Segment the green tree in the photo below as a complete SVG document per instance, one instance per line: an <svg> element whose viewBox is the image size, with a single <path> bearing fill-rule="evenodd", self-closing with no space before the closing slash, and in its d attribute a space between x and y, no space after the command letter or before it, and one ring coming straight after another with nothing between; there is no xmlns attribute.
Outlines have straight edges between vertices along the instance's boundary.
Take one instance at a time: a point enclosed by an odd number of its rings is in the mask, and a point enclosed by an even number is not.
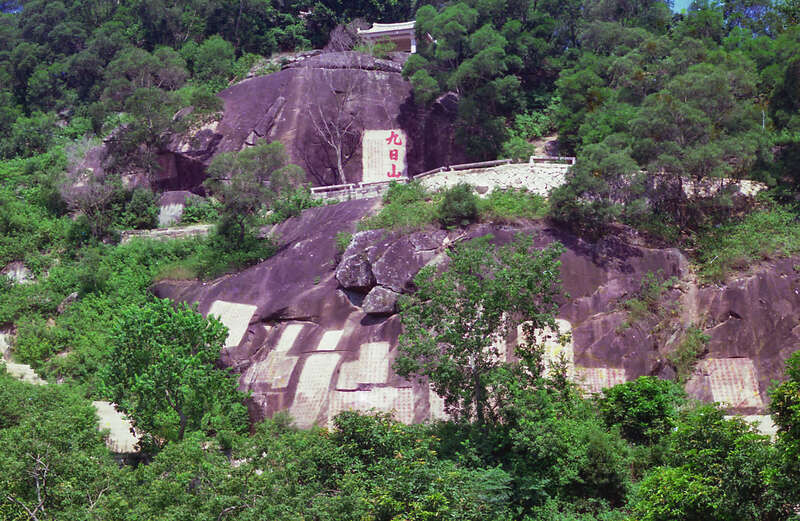
<svg viewBox="0 0 800 521"><path fill-rule="evenodd" d="M713 485L711 479L696 474L685 468L659 467L645 477L638 486L632 502L632 509L635 519L643 521L719 520L727 519L721 516L719 510L720 497L719 492Z"/></svg>
<svg viewBox="0 0 800 521"><path fill-rule="evenodd" d="M406 377L415 376L428 378L436 392L444 398L448 411L461 420L491 421L497 418L496 404L489 390L494 380L506 367L506 351L500 348L517 325L525 323L527 338L520 341L515 353L523 365L533 366L535 356L529 343L536 328L554 327L555 299L560 290L559 260L563 247L556 243L541 250L532 248L532 240L523 236L501 248L494 247L489 236L456 246L452 251L447 269L439 273L434 266L424 267L414 279L418 291L401 301L401 316L404 329L399 341L400 354L395 363L397 373Z"/></svg>
<svg viewBox="0 0 800 521"><path fill-rule="evenodd" d="M207 432L226 430L239 431L247 426L247 414L240 394L236 389L236 380L225 371L215 367L227 333L226 328L215 317L205 318L184 303L175 307L171 301L165 299L123 308L114 324L105 372L102 377L108 395L132 420L136 427L145 431L156 445L182 439L187 431L203 430Z"/></svg>
<svg viewBox="0 0 800 521"><path fill-rule="evenodd" d="M132 171L143 171L152 179L160 168L157 157L165 148L171 137L185 127L185 121L175 121L174 115L177 108L174 94L155 87L137 88L124 100L124 110L130 117L128 122L117 129L106 141L108 153L107 169L117 174L128 173Z"/></svg>
<svg viewBox="0 0 800 521"><path fill-rule="evenodd" d="M198 48L195 57L194 69L196 78L204 82L213 83L221 87L229 78L232 72L235 57L233 45L228 42L219 36L214 35L203 42Z"/></svg>
<svg viewBox="0 0 800 521"><path fill-rule="evenodd" d="M727 419L723 410L714 405L699 405L683 412L675 423L675 427L668 437L668 448L665 452L665 461L674 467L685 469L705 479L707 483L715 488L718 505L717 516L722 519L762 520L767 519L787 519L791 510L787 498L782 497L776 485L778 452L769 439L739 418Z"/></svg>
<svg viewBox="0 0 800 521"><path fill-rule="evenodd" d="M437 210L441 223L445 226L461 226L466 225L473 221L477 218L478 208L477 206L478 202L472 186L466 183L461 183L445 190L441 201Z"/></svg>
<svg viewBox="0 0 800 521"><path fill-rule="evenodd" d="M786 362L786 379L770 389L770 411L778 429L778 444L781 456L782 487L789 501L795 503L800 499L800 488L797 483L800 478L800 353L793 353Z"/></svg>
<svg viewBox="0 0 800 521"><path fill-rule="evenodd" d="M290 163L283 144L279 142L265 143L246 148L239 152L222 153L215 156L208 168L209 179L206 183L221 202L219 231L230 239L233 248L241 247L244 243L250 227L254 225L257 212L264 207L269 208L281 194L285 196L290 192L299 188L304 180L304 171L298 166Z"/></svg>
<svg viewBox="0 0 800 521"><path fill-rule="evenodd" d="M619 425L626 439L634 443L655 443L672 429L677 417L678 407L685 401L685 392L674 382L649 376L643 376L635 380L604 390L599 401L599 406L606 423L610 426Z"/></svg>
<svg viewBox="0 0 800 521"><path fill-rule="evenodd" d="M86 514L115 483L118 475L118 467L104 445L94 409L88 401L77 392L67 386L35 386L19 382L6 375L0 366L0 434L0 518L9 520L86 519Z"/></svg>
<svg viewBox="0 0 800 521"><path fill-rule="evenodd" d="M568 173L566 183L554 189L550 195L551 213L554 218L575 230L595 237L603 234L609 223L621 215L624 208L629 211L637 207L634 202L643 195L641 176L637 175L638 167L635 161L629 156L630 150L625 148L619 149L604 141L603 143L587 146L582 157Z"/></svg>

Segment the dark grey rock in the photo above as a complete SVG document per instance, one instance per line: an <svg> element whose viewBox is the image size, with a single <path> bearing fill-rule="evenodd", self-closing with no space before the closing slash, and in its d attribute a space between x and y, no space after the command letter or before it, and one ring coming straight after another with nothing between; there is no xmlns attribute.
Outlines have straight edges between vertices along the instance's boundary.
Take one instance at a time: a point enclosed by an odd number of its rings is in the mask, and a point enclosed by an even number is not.
<svg viewBox="0 0 800 521"><path fill-rule="evenodd" d="M344 258L340 263L336 270L336 278L343 288L353 290L365 292L372 288L375 284L376 280L368 260L365 255L360 253Z"/></svg>
<svg viewBox="0 0 800 521"><path fill-rule="evenodd" d="M369 292L363 302L362 307L364 311L369 314L392 314L396 312L397 306L397 302L399 295L395 292L387 288L380 286L376 286Z"/></svg>

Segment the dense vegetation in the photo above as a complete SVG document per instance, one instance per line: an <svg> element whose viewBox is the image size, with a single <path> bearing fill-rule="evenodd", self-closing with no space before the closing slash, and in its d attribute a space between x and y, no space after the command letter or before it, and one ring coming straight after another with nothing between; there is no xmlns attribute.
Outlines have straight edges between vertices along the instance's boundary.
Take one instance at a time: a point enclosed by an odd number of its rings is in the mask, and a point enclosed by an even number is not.
<svg viewBox="0 0 800 521"><path fill-rule="evenodd" d="M592 396L583 396L560 365L546 366L532 329L555 325L558 246L533 253L525 238L498 250L485 238L452 248L449 271L423 270L416 280L418 292L401 302L404 331L395 368L399 375L430 378L453 417L450 421L406 427L383 415L340 414L327 429L296 430L283 415L250 426L234 378L217 364L226 333L219 321L154 298L147 288L161 278L210 278L272 256L277 245L260 235L261 225L286 219L316 204L279 143L262 143L239 153L219 154L208 168L210 198L192 198L181 221L217 224L208 238L159 242L139 239L119 245L119 231L155 227L157 193L122 182L129 173L156 175L158 154L175 133L219 117L218 91L249 73L271 73L280 53L324 46L335 26L358 19L387 22L416 18L419 50L404 66L418 105L427 106L448 91L458 96L457 140L477 158L528 157L536 139L557 131L561 152L579 157L566 182L546 199L525 191L496 191L481 199L465 184L432 194L416 183L391 186L380 213L361 222L362 228L404 230L549 217L593 237L626 222L657 240L690 249L700 277L716 281L767 257L800 251L796 162L800 154L800 10L793 0L699 0L677 15L661 0L288 1L0 0L0 268L19 261L33 273L30 284L15 284L0 275L0 329L14 328L13 357L34 367L51 385L35 387L0 374L0 520L291 519L340 520L779 520L796 518L800 495L800 354L787 361L786 381L770 388L771 410L780 432L774 441L717 407L690 402L679 385L707 340L700 329L690 327L673 357L678 383L643 377ZM90 401L113 399L145 434L139 461L120 465L104 445ZM630 316L659 313L659 297L669 283L652 274L623 306ZM495 342L522 323L527 336L511 362L501 357ZM88 175L81 159L103 140L110 155L103 176ZM731 180L762 180L770 190L752 201L738 198ZM352 237L336 238L342 250Z"/></svg>

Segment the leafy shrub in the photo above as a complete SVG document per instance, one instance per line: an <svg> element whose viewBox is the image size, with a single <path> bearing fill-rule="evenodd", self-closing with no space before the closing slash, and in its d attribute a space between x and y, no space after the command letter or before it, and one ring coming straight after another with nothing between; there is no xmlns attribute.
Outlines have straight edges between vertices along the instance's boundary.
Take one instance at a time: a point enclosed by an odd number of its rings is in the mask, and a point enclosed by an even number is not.
<svg viewBox="0 0 800 521"><path fill-rule="evenodd" d="M324 203L320 200L313 198L310 188L305 185L283 190L275 200L272 205L272 214L270 215L269 222L274 223L279 223L291 217L298 216L303 210L315 207L322 206Z"/></svg>
<svg viewBox="0 0 800 521"><path fill-rule="evenodd" d="M531 219L544 217L547 212L547 201L545 197L525 190L509 189L503 190L495 189L487 196L478 200L478 208L482 220L503 221L524 218Z"/></svg>
<svg viewBox="0 0 800 521"><path fill-rule="evenodd" d="M599 407L608 427L618 425L625 439L637 444L653 444L672 429L680 405L685 402L685 393L681 387L673 382L649 376L642 376L635 380L604 390L599 401Z"/></svg>
<svg viewBox="0 0 800 521"><path fill-rule="evenodd" d="M795 210L785 206L774 205L771 209L752 212L739 221L713 228L699 234L697 241L697 250L695 258L700 276L705 280L723 282L731 271L744 269L757 261L775 256L788 255L800 251L800 224Z"/></svg>
<svg viewBox="0 0 800 521"><path fill-rule="evenodd" d="M233 66L232 73L236 82L244 80L247 75L256 63L263 58L259 55L247 52L241 55L235 62Z"/></svg>
<svg viewBox="0 0 800 521"><path fill-rule="evenodd" d="M189 100L189 104L194 107L195 111L202 114L214 113L223 110L224 106L222 100L211 91L211 89L205 86L200 86L192 90Z"/></svg>
<svg viewBox="0 0 800 521"><path fill-rule="evenodd" d="M363 219L359 224L359 229L381 229L411 231L421 229L429 225L437 219L437 201L441 196L437 194L431 194L418 182L411 182L406 184L392 183L383 199L383 207L377 215Z"/></svg>
<svg viewBox="0 0 800 521"><path fill-rule="evenodd" d="M460 183L445 190L441 201L437 209L438 218L444 226L449 226L466 225L477 219L478 207L477 197L474 192L472 186L465 183Z"/></svg>
<svg viewBox="0 0 800 521"><path fill-rule="evenodd" d="M393 203L398 204L422 202L430 199L430 195L420 182L414 181L407 183L392 182L383 198L383 203Z"/></svg>
<svg viewBox="0 0 800 521"><path fill-rule="evenodd" d="M711 338L699 328L693 325L687 329L681 342L673 352L669 353L667 358L675 368L679 381L685 381L690 375L698 359L704 351L706 345Z"/></svg>
<svg viewBox="0 0 800 521"><path fill-rule="evenodd" d="M210 199L198 197L191 197L187 202L181 215L180 224L207 223L213 223L220 219L220 204L214 199Z"/></svg>
<svg viewBox="0 0 800 521"><path fill-rule="evenodd" d="M125 229L151 229L157 226L159 210L156 200L156 196L151 190L144 188L135 188L134 190L122 192L120 196L121 200L116 206L114 226Z"/></svg>
<svg viewBox="0 0 800 521"><path fill-rule="evenodd" d="M336 236L336 248L339 253L344 253L350 244L352 240L353 235L351 233L342 231L344 232L338 232Z"/></svg>
<svg viewBox="0 0 800 521"><path fill-rule="evenodd" d="M638 321L644 319L649 314L658 312L662 309L659 303L662 294L671 286L675 283L675 278L671 277L667 279L662 278L662 272L660 269L657 273L649 272L645 273L640 282L640 288L635 296L623 302L623 306L629 313L629 317L630 321Z"/></svg>
<svg viewBox="0 0 800 521"><path fill-rule="evenodd" d="M261 262L274 255L277 250L277 244L269 238L261 239L248 233L243 241L234 248L231 245L230 238L220 230L210 235L200 250L199 261L199 275L204 278L213 278L228 272L240 270L256 263Z"/></svg>
<svg viewBox="0 0 800 521"><path fill-rule="evenodd" d="M234 246L230 237L218 229L205 239L197 241L195 250L189 255L161 264L153 274L153 280L178 279L210 279L234 271L240 270L256 263L261 262L274 255L277 250L277 244L269 238L262 239L247 233L241 243Z"/></svg>
<svg viewBox="0 0 800 521"><path fill-rule="evenodd" d="M535 146L523 138L518 136L513 136L503 143L501 154L502 158L509 158L519 162L524 162L529 160L530 156L535 155Z"/></svg>
<svg viewBox="0 0 800 521"><path fill-rule="evenodd" d="M716 513L720 508L721 496L712 479L697 474L685 467L678 468L658 467L640 483L632 502L633 518L643 521L670 521L678 519L692 519L713 521L725 519Z"/></svg>
<svg viewBox="0 0 800 521"><path fill-rule="evenodd" d="M365 42L354 47L353 50L362 53L371 55L376 58L385 59L393 52L397 51L397 45L391 41L380 41L376 42Z"/></svg>
<svg viewBox="0 0 800 521"><path fill-rule="evenodd" d="M527 140L538 138L551 132L554 127L554 122L551 115L555 105L551 105L544 111L539 111L528 113L516 114L514 118L514 123L511 132L512 134L523 138Z"/></svg>
<svg viewBox="0 0 800 521"><path fill-rule="evenodd" d="M201 81L206 83L212 90L221 90L226 84L228 79L231 75L234 65L235 51L233 45L216 34L203 41L197 48L193 65L195 77Z"/></svg>

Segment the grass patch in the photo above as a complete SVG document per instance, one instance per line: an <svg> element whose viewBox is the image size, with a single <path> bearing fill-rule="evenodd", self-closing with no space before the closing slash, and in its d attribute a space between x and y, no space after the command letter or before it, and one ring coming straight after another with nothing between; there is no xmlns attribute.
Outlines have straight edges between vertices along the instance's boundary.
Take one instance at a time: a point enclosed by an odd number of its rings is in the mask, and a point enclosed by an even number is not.
<svg viewBox="0 0 800 521"><path fill-rule="evenodd" d="M198 196L193 196L188 199L181 215L180 224L212 223L217 222L220 217L220 212L221 204L214 199L202 198Z"/></svg>
<svg viewBox="0 0 800 521"><path fill-rule="evenodd" d="M634 296L622 302L622 308L628 312L628 318L618 327L618 333L630 327L635 323L645 319L650 316L657 316L661 318L669 311L668 306L660 306L660 300L664 292L677 282L675 276L665 279L661 270L656 273L647 272L643 277L640 283L640 288Z"/></svg>
<svg viewBox="0 0 800 521"><path fill-rule="evenodd" d="M381 229L396 230L407 232L415 231L425 228L438 219L437 208L442 195L429 193L419 182L411 182L406 184L392 183L383 199L383 207L377 215L363 219L358 226L359 230Z"/></svg>
<svg viewBox="0 0 800 521"><path fill-rule="evenodd" d="M247 236L241 246L232 249L228 241L216 233L212 233L207 239L197 239L197 247L192 254L162 265L153 273L153 281L172 279L184 280L191 279L211 279L227 273L237 271L267 259L273 255L277 249L275 242L269 239L262 239L252 236Z"/></svg>
<svg viewBox="0 0 800 521"><path fill-rule="evenodd" d="M405 232L417 231L439 221L445 226L462 225L477 218L482 221L503 222L512 222L518 219L531 219L542 218L547 214L548 206L546 198L523 189L494 190L486 198L471 197L465 192L472 189L466 185L459 185L443 191L429 192L418 181L405 184L393 183L384 197L383 207L377 215L363 219L358 226L358 230L378 229L397 230ZM471 202L476 204L475 212L472 211Z"/></svg>
<svg viewBox="0 0 800 521"><path fill-rule="evenodd" d="M338 253L344 253L350 244L352 240L353 235L348 232L343 231L337 233L335 241L336 241L336 248Z"/></svg>
<svg viewBox="0 0 800 521"><path fill-rule="evenodd" d="M531 219L542 218L546 216L549 208L546 198L524 189L509 189L503 190L495 189L488 196L478 200L478 210L481 220L487 221L506 222L518 219Z"/></svg>
<svg viewBox="0 0 800 521"><path fill-rule="evenodd" d="M756 262L778 256L789 255L800 251L800 224L796 211L784 206L776 205L769 209L756 211L749 214L737 222L719 226L701 233L697 237L695 259L699 276L705 281L723 282L732 271L745 269Z"/></svg>

